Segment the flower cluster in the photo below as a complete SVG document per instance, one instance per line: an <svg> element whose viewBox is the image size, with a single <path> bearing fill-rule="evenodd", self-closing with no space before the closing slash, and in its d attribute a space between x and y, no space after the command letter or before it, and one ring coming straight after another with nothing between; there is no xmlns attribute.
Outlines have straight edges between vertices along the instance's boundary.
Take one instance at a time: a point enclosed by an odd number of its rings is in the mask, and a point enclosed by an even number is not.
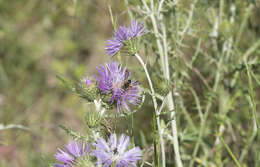
<svg viewBox="0 0 260 167"><path fill-rule="evenodd" d="M136 167L137 161L141 159L142 153L141 149L139 147L135 147L128 150L130 139L129 137L123 134L122 134L117 142L117 134L111 134L107 142L102 138L99 139L95 142L91 144L94 148L92 150L85 146L85 144L82 144L76 141L71 142L67 145L66 145L64 150L59 149L59 153L55 154L56 159L63 163L57 163L53 166L58 167L68 167L77 166L82 159L87 156L94 156L97 160L97 165L101 165L104 167L110 167L113 163L117 167ZM89 162L86 157L85 161Z"/></svg>
<svg viewBox="0 0 260 167"><path fill-rule="evenodd" d="M127 45L127 41L128 41L141 36L147 33L147 31L144 27L143 24L140 24L134 19L131 23L129 27L124 26L120 26L114 33L114 35L111 39L107 40L107 44L105 48L107 54L112 56L119 52L122 47L126 45ZM136 49L135 45L131 45L130 47L130 50L133 55L135 51L136 53ZM131 42L129 43L131 44ZM131 51L132 50L134 51Z"/></svg>
<svg viewBox="0 0 260 167"><path fill-rule="evenodd" d="M139 105L141 98L141 89L138 82L131 79L131 74L127 69L117 62L116 61L97 66L98 75L91 77L86 77L74 86L68 85L78 96L87 100L87 101L95 104L96 112L87 112L85 118L86 130L88 133L88 144L75 141L70 142L64 149L59 149L55 156L59 162L54 165L56 167L92 167L96 166L111 167L136 167L137 161L141 159L142 155L142 150L138 147L130 148L130 137L123 134L118 138L110 129L106 127L105 118L105 110L113 107L117 107L117 113L120 113L125 110L131 112L130 105ZM121 26L116 30L113 38L108 41L106 49L108 55L115 55L118 51L122 50L122 47L126 48L129 54L135 54L137 50L137 45L136 38L143 35L147 32L145 28L134 19L129 27ZM100 138L100 133L103 129L104 126L108 132L112 133L107 140ZM64 83L67 83L63 80Z"/></svg>
<svg viewBox="0 0 260 167"><path fill-rule="evenodd" d="M98 75L92 77L88 77L84 78L75 86L75 90L78 96L85 99L89 102L94 102L95 100L102 99L103 104L107 107L104 108L111 108L116 107L118 112L116 113L120 113L124 110L131 112L129 105L137 105L140 103L141 95L141 89L138 82L131 79L131 74L127 69L117 62L112 62L97 66Z"/></svg>
<svg viewBox="0 0 260 167"><path fill-rule="evenodd" d="M130 78L130 73L127 69L122 67L123 66L117 63L119 62L111 62L113 63L108 63L104 65L100 65L97 69L99 73L99 77L97 77L97 81L99 89L103 92L101 93L107 94L111 93L110 103L112 104L116 104L118 113L122 111L122 107L126 109L127 111L131 111L128 105L129 104L137 105L139 103L140 99L140 88L137 81L132 81Z"/></svg>

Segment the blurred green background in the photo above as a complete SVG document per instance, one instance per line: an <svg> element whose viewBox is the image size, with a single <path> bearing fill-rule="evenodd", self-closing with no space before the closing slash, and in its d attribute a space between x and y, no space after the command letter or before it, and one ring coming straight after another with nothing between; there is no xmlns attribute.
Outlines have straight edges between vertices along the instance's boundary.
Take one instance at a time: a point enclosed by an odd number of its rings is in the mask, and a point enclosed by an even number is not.
<svg viewBox="0 0 260 167"><path fill-rule="evenodd" d="M110 5L119 23L128 23L128 14L123 0L46 0L0 0L0 123L5 125L16 124L29 128L24 130L17 128L0 131L0 167L23 167L48 166L49 162L54 162L53 154L70 138L57 126L62 123L78 131L83 131L84 113L88 107L83 101L64 88L56 78L56 74L60 75L72 82L86 75L95 73L95 67L110 59L105 53L104 45L107 39L111 37L113 31L109 11ZM189 15L191 0L180 2L178 10L173 7L164 11L168 33L170 63L172 72L172 79L179 94L176 101L177 117L183 160L188 163L191 158L192 151L197 139L198 134L196 130L200 125L194 93L190 91L194 89L204 111L208 96L212 94L212 107L207 127L203 149L199 150L196 166L203 166L201 161L206 160L214 167L222 163L232 166L232 160L224 147L219 148L214 145L215 138L219 125L223 123L229 129L225 133L225 139L237 157L243 148L248 145L253 125L252 109L248 100L248 80L245 68L240 64L242 55L254 44L259 43L260 33L260 4L250 0L242 0L226 1L217 41L217 46L221 49L225 41L231 37L235 40L243 24L244 27L241 39L237 43L232 56L224 61L219 89L213 93L209 87L213 87L216 68L216 62L221 51L214 50L210 35L219 6L219 0L202 0L197 5L191 26L193 31L188 32L182 39L183 45L179 46L177 29L184 27ZM151 103L148 98L141 112L136 115L135 126L140 128L144 133L139 133L139 129L135 131L137 138L136 142L144 147L149 148L152 140L150 120L152 115ZM158 57L154 35L149 35L144 41L146 52L150 56L149 61L156 64L149 67L155 80L161 73L157 71L158 64L153 60ZM258 109L260 96L259 90L259 61L260 49L256 48L252 54L252 70L255 101ZM248 152L244 162L248 166L260 165L259 146L259 137L254 139L247 148ZM140 1L130 1L129 10L146 22L148 28L153 34L151 21L135 5L141 5ZM169 164L174 164L173 152L170 141L167 145L167 160ZM230 23L230 8L232 3L236 5L236 16L234 25ZM193 68L187 65L192 61L199 39L201 43L201 49L194 60ZM250 15L246 17L246 11L250 4L254 4ZM179 11L179 24L175 25L178 20L173 20ZM137 69L136 64L128 68ZM144 79L139 80L145 85ZM244 26L243 19L247 20ZM165 115L165 120L169 119ZM193 124L197 126L189 126Z"/></svg>

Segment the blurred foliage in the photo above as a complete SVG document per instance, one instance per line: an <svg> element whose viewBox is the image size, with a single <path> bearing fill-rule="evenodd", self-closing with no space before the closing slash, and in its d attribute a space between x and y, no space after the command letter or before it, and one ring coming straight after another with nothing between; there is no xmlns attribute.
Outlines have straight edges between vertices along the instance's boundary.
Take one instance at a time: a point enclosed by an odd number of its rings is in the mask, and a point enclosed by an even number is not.
<svg viewBox="0 0 260 167"><path fill-rule="evenodd" d="M0 124L20 124L31 129L27 131L20 129L12 129L0 131L0 167L23 167L48 166L53 160L53 156L57 147L65 144L68 138L62 130L58 128L58 124L65 124L80 131L84 130L80 125L84 123L83 116L86 108L91 109L91 107L85 105L81 100L64 89L56 78L56 74L66 77L72 82L87 74L92 75L95 70L95 66L110 59L104 53L105 40L111 36L113 27L110 21L109 8L110 5L119 23L127 23L129 13L145 21L147 28L153 33L152 23L141 10L141 1L130 1L126 9L122 0L99 1L61 0L44 1L38 0L8 0L10 1L0 0ZM207 0L198 1L195 6L193 16L187 31L182 34L189 18L190 6L194 1L182 1L176 6L169 0L165 0L166 7L163 11L164 20L167 30L170 64L172 74L170 83L167 82L167 86L158 84L158 90L164 94L170 85L177 93L176 98L177 119L180 136L181 153L185 166L195 157L195 166L233 166L232 160L223 145L216 145L216 136L222 126L226 128L222 136L236 156L241 159L241 152L246 151L242 161L245 166L260 166L259 149L260 138L254 136L254 128L252 112L252 97L256 105L256 109L259 109L260 96L259 91L260 80L259 63L260 47L259 49L260 26L259 17L260 3L252 0L235 0L231 1ZM151 100L147 97L143 108L135 114L135 140L144 148L150 148L153 141L151 131L151 123L152 117ZM163 74L155 68L159 67L157 48L154 35L146 35L144 42L144 53L148 56L149 68L155 78ZM204 113L208 103L212 103L199 153L194 157L192 157L194 147L197 141L200 127L200 111ZM247 57L249 68L249 73L252 77L253 98L250 94L248 72L243 60L249 48L253 49ZM174 164L173 151L168 142L167 153L167 160L170 167ZM216 37L211 33L220 10L218 33ZM233 47L228 55L224 44L232 38ZM220 68L218 87L214 90L216 70ZM141 69L131 61L126 61L131 70ZM137 72L136 76L145 87L146 83L144 76ZM232 13L232 6L235 6L234 22L230 20ZM125 122L124 118L114 123ZM221 67L217 66L221 58ZM165 115L165 122L169 121ZM222 7L220 2L224 2ZM129 60L129 57L123 59Z"/></svg>
<svg viewBox="0 0 260 167"><path fill-rule="evenodd" d="M161 11L163 18L159 13L155 13L159 31L159 38L163 38L163 25L167 30L167 46L171 71L171 86L175 93L175 99L181 151L182 158L185 166L236 166L230 154L235 156L243 166L259 166L260 162L258 150L260 141L259 134L259 108L260 96L259 91L260 85L259 81L260 45L260 26L258 17L260 9L260 1L241 0L229 1L222 0L218 1L197 0L179 1L166 1ZM153 79L158 85L164 83L157 79L163 76L163 72L158 70L160 54L157 41L155 40L154 27L149 15L142 6L142 2L134 2L130 4L130 9L137 5L132 14L145 19L145 23L153 35L146 35L144 54L150 65L149 68L152 76L158 80ZM170 166L174 165L173 150L169 150L167 160ZM166 125L170 122L169 118L165 117ZM146 1L149 7L151 7L151 1ZM155 8L159 6L159 2L155 2ZM148 138L149 135L143 135ZM161 92L157 89L157 93ZM232 152L226 149L229 148ZM146 128L141 127L142 130Z"/></svg>

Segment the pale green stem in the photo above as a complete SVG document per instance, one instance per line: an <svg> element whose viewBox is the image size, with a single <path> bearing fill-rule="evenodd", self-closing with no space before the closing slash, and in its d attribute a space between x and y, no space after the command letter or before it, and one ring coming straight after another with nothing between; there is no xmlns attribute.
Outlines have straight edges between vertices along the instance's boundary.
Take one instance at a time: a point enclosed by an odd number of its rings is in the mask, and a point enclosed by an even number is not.
<svg viewBox="0 0 260 167"><path fill-rule="evenodd" d="M28 131L32 131L30 129L22 125L16 124L7 124L9 125L0 124L0 132L1 130L12 129L20 129Z"/></svg>
<svg viewBox="0 0 260 167"><path fill-rule="evenodd" d="M163 68L163 72L165 73L165 68L164 68L165 66L163 53L163 49L162 45L160 41L160 35L156 21L155 15L155 11L151 11L146 2L144 1L146 0L142 0L143 3L145 8L146 8L146 10L149 14L149 16L152 22L153 28L154 33L156 38L156 42L158 47L161 63L161 67Z"/></svg>
<svg viewBox="0 0 260 167"><path fill-rule="evenodd" d="M172 91L170 91L167 97L169 110L170 110L171 128L172 128L173 142L175 155L175 159L178 167L182 167L183 166L182 163L179 149L178 136L177 126L176 119L176 111L175 111L173 95ZM164 48L165 64L165 77L169 82L170 80L170 73L169 69L168 54L166 35L166 29L164 25L165 24L162 24L163 34L163 44Z"/></svg>
<svg viewBox="0 0 260 167"><path fill-rule="evenodd" d="M156 120L159 136L160 140L160 144L162 157L162 166L165 167L166 163L165 154L164 141L162 131L160 124L160 120L159 116L158 105L156 100L155 93L151 79L145 64L144 63L141 57L136 53L135 56L138 60L142 66L145 72L149 85L150 89L151 89L151 93L154 106L156 116Z"/></svg>
<svg viewBox="0 0 260 167"><path fill-rule="evenodd" d="M128 0L124 0L125 4L125 5L127 8L128 16L129 14L131 21L133 19L133 15L129 7L129 1Z"/></svg>
<svg viewBox="0 0 260 167"><path fill-rule="evenodd" d="M242 152L239 159L240 162L243 162L244 159L248 153L249 149L251 146L253 142L257 135L257 126L255 122L253 129L253 131L251 137L247 140L246 145L242 151Z"/></svg>
<svg viewBox="0 0 260 167"><path fill-rule="evenodd" d="M241 165L233 153L230 148L222 137L223 136L219 136L219 138L222 143L225 147L230 155L234 161L237 167L243 167Z"/></svg>
<svg viewBox="0 0 260 167"><path fill-rule="evenodd" d="M167 97L168 103L168 107L170 111L171 126L173 139L173 144L175 156L175 159L178 167L182 167L183 166L180 154L179 148L178 135L176 119L176 112L174 102L173 95L172 91L170 91ZM163 68L165 72L164 74L166 79L170 82L169 60L168 62L168 49L166 32L166 28L161 19L161 24L163 35L162 37L163 46L164 53L165 54L161 53L163 55L164 59L164 66ZM161 43L158 43L158 44L158 48L159 48L163 47L159 45L162 45ZM159 14L159 18L163 19L163 16Z"/></svg>
<svg viewBox="0 0 260 167"><path fill-rule="evenodd" d="M155 34L157 46L158 48L161 62L161 66L164 74L164 77L168 80L170 80L169 66L168 57L167 41L166 34L166 30L164 24L162 24L163 30L163 45L160 39L160 35L155 16L156 12L154 9L153 0L151 3L151 9L153 10L150 10L145 0L142 0L144 6L149 14L149 16L152 22L154 34ZM175 114L175 110L174 105L173 96L172 92L170 92L167 97L168 105L170 112L171 110L170 119L172 120L171 123L173 139L173 144L175 155L176 162L178 167L183 167L179 151L178 135ZM161 23L162 21L163 15L159 15L164 1L162 0L161 0L159 5L158 12L157 14L160 19L161 17Z"/></svg>

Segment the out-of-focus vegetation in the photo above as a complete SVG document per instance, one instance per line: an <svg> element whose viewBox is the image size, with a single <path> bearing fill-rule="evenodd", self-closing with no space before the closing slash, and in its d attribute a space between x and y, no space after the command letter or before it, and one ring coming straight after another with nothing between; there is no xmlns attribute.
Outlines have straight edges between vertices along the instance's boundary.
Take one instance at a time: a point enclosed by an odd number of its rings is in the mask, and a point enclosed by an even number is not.
<svg viewBox="0 0 260 167"><path fill-rule="evenodd" d="M50 1L32 0L0 0L0 124L8 125L12 124L23 125L26 129L16 128L0 130L0 167L24 167L47 166L49 162L54 162L53 155L58 147L67 142L68 138L58 125L63 124L83 132L83 119L84 111L91 109L80 99L64 89L56 78L56 73L72 81L77 80L87 74L94 74L96 65L111 59L105 55L105 40L111 36L113 29L110 19L109 8L110 5L119 23L127 23L129 13L144 21L150 32L145 38L145 43L142 55L148 57L149 67L155 82L161 82L156 80L163 73L155 68L159 66L157 48L153 27L147 13L143 13L142 3L138 1L129 1L127 8L125 1L117 0L110 1L54 0ZM260 83L260 24L259 20L260 12L260 3L252 0L216 1L209 0L195 1L191 0L181 1L176 5L171 1L165 0L165 6L162 11L167 32L168 50L171 73L171 85L175 92L175 98L180 148L184 166L189 166L192 160L195 166L235 166L234 162L223 143L226 143L241 163L246 166L260 166L260 139L257 135L256 117L259 121ZM137 144L150 151L152 140L150 119L152 119L151 103L147 97L146 102L142 109L135 114L135 139ZM167 145L167 162L170 166L174 166L174 156L170 141ZM136 72L136 78L140 75L140 82L145 85L145 77ZM127 63L130 69L140 69L133 63ZM197 151L193 151L199 140L200 144ZM152 154L148 152L145 158L149 159ZM165 122L170 120L165 115ZM159 88L161 83L157 83Z"/></svg>

